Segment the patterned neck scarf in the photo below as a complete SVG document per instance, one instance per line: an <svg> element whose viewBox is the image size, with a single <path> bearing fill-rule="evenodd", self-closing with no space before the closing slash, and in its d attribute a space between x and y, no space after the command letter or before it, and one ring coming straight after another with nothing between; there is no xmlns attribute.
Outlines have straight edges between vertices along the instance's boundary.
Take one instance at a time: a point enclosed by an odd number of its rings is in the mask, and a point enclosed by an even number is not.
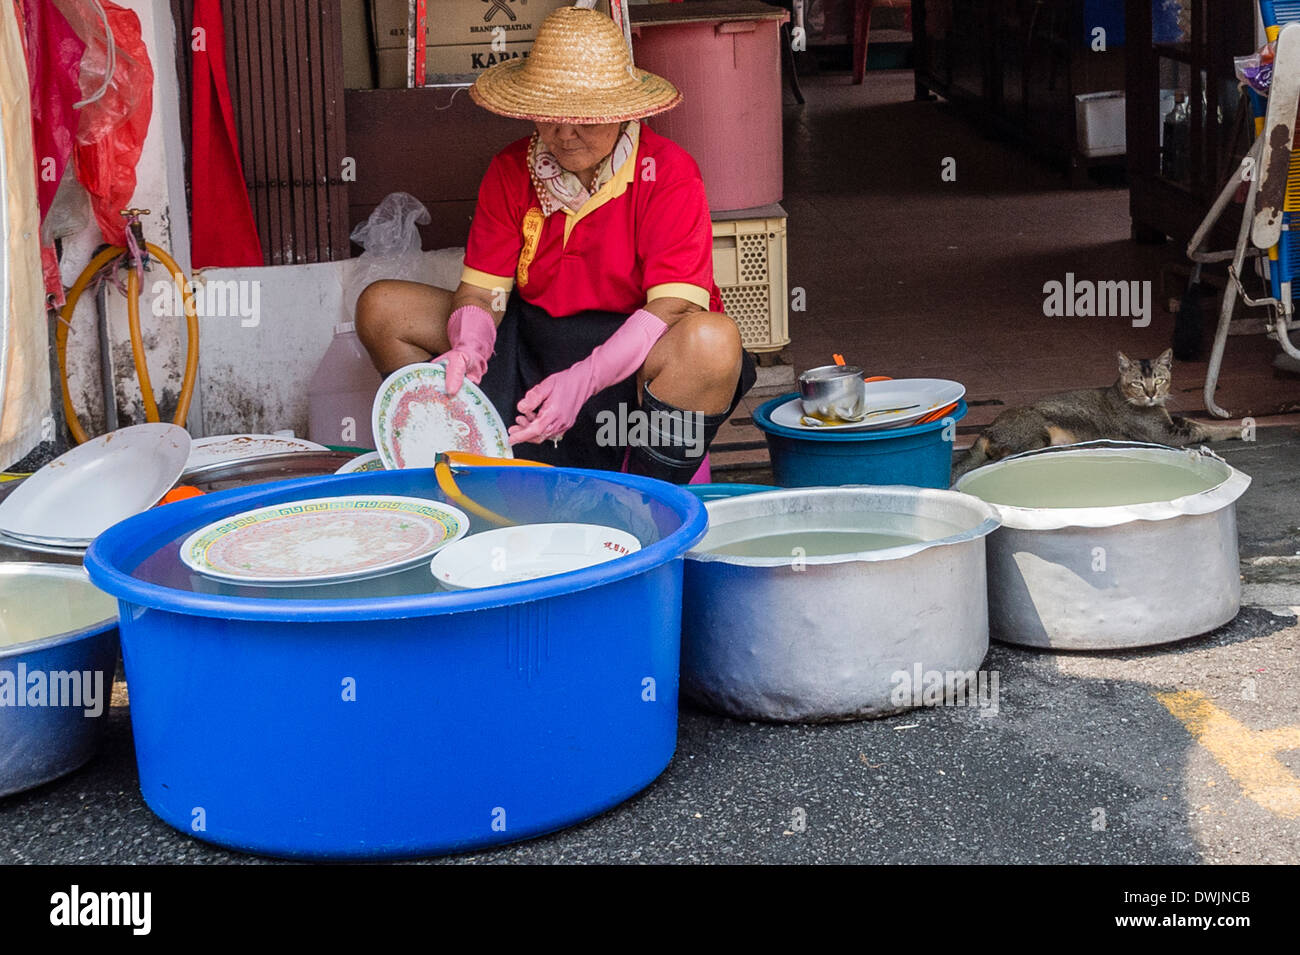
<svg viewBox="0 0 1300 955"><path fill-rule="evenodd" d="M538 135L534 132L529 148L527 160L531 179L545 217L565 207L576 213L605 184L611 180L622 166L634 156L639 138L639 121L632 121L625 124L616 141L613 151L599 165L592 190L587 190L577 175L564 169L554 155L542 144Z"/></svg>

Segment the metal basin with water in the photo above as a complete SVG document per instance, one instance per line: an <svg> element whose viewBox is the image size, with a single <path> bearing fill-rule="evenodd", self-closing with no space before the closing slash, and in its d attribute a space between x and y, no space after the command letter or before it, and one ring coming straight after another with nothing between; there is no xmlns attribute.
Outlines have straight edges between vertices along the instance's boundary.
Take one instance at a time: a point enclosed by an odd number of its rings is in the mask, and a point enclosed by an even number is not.
<svg viewBox="0 0 1300 955"><path fill-rule="evenodd" d="M1095 442L1031 452L981 467L962 476L955 488L993 503L1002 525L988 540L991 636L1001 641L1035 647L1075 650L1123 649L1168 643L1205 633L1232 620L1239 610L1241 592L1235 502L1250 484L1250 478L1207 450L1187 450L1124 442Z"/></svg>
<svg viewBox="0 0 1300 955"><path fill-rule="evenodd" d="M916 698L901 685L918 672L956 674L959 690L987 653L988 629L984 539L997 525L992 507L965 495L935 489L862 486L771 491L709 502L709 534L687 555L684 598L682 688L691 698L737 718L782 721L828 721L882 716L914 707Z"/></svg>
<svg viewBox="0 0 1300 955"><path fill-rule="evenodd" d="M118 654L116 602L93 586L81 568L38 563L0 562L0 796L25 790L65 775L87 762L96 752L107 717Z"/></svg>
<svg viewBox="0 0 1300 955"><path fill-rule="evenodd" d="M177 557L178 544L197 527L252 508L335 494L396 494L444 500L431 470L407 470L300 479L214 493L154 509L113 527L94 542L86 559L92 580L121 601L123 651L142 796L160 818L189 835L241 850L280 856L342 859L419 856L515 841L569 825L609 808L647 786L665 768L675 750L683 554L706 530L705 508L685 490L649 479L568 468L470 468L456 476L462 494L516 522L577 522L610 525L638 536L643 550L597 566L544 579L473 590L444 592L425 564L372 581L319 587L259 588L207 580L189 572ZM474 518L471 534L493 526Z"/></svg>

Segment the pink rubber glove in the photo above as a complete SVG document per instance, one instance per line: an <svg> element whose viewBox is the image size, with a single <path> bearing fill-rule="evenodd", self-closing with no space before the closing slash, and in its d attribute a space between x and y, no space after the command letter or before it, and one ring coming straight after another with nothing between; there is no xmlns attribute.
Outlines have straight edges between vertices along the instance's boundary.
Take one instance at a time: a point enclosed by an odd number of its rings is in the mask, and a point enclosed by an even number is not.
<svg viewBox="0 0 1300 955"><path fill-rule="evenodd" d="M446 366L445 386L447 394L454 395L459 391L466 377L476 385L481 381L494 350L497 332L495 321L489 312L477 305L465 305L452 312L447 325L448 336L452 346L451 350L432 359L432 363L445 362Z"/></svg>
<svg viewBox="0 0 1300 955"><path fill-rule="evenodd" d="M593 350L589 356L567 369L549 376L527 392L518 405L519 416L516 425L508 431L511 445L557 438L572 427L581 408L596 393L635 374L641 367L654 345L667 330L667 324L643 308L632 314L609 339Z"/></svg>

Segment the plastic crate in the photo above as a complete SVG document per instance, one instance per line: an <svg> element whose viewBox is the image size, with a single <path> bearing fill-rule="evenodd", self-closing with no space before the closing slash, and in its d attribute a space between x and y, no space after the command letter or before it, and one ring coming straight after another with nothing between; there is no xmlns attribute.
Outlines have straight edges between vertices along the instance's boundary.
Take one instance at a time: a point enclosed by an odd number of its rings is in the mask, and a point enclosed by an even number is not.
<svg viewBox="0 0 1300 955"><path fill-rule="evenodd" d="M789 343L786 256L786 217L721 220L713 222L713 253L715 280L721 292L726 312L739 326L744 347L751 352L777 351Z"/></svg>

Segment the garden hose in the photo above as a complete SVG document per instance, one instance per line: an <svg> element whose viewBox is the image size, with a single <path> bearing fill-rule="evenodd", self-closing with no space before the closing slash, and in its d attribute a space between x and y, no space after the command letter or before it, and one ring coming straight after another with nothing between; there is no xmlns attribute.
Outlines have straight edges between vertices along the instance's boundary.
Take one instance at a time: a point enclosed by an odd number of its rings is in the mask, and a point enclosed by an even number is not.
<svg viewBox="0 0 1300 955"><path fill-rule="evenodd" d="M69 391L67 363L67 340L76 305L99 271L128 252L125 246L108 246L93 257L69 291L56 328L56 349L60 372L64 412L72 436L76 444L83 443L90 438L81 425ZM176 262L166 251L151 243L146 243L144 249L166 268L181 291L187 326L187 349L185 370L173 422L183 427L187 418L197 378L198 362L198 319L189 284ZM134 268L127 268L127 311L132 353L148 423L157 423L160 419L148 369L139 316L140 277Z"/></svg>

